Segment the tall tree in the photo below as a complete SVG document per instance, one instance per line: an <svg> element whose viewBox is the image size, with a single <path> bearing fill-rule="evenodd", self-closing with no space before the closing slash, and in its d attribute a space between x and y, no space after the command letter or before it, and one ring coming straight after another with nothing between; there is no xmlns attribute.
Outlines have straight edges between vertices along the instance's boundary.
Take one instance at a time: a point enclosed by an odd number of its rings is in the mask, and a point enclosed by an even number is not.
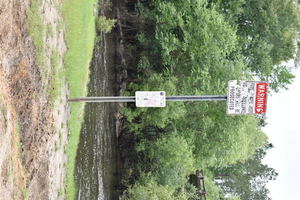
<svg viewBox="0 0 300 200"><path fill-rule="evenodd" d="M186 184L188 175L194 172L195 168L195 164L194 157L192 151L193 148L186 141L183 137L175 136L177 135L173 134L172 135L165 137L154 142L146 142L144 151L146 150L145 156L148 161L145 167L150 169L154 178L158 183L162 185L167 186L175 191L175 189L183 187ZM152 165L149 167L149 163Z"/></svg>
<svg viewBox="0 0 300 200"><path fill-rule="evenodd" d="M223 167L241 160L245 160L253 155L254 155L256 149L264 145L267 139L265 134L258 128L258 120L252 116L229 116L226 114L225 107L221 102L203 103L200 104L192 103L188 106L187 114L184 119L176 122L175 124L178 133L184 134L195 146L194 154L198 165L203 166L214 166Z"/></svg>
<svg viewBox="0 0 300 200"><path fill-rule="evenodd" d="M215 177L225 194L237 195L243 200L269 200L268 194L269 192L266 186L267 182L271 180L275 180L278 174L275 170L262 163L262 160L266 154L267 150L274 146L271 144L267 144L262 148L258 149L254 157L249 159L244 162L239 162L235 164L219 169L214 169Z"/></svg>
<svg viewBox="0 0 300 200"><path fill-rule="evenodd" d="M296 42L300 28L299 8L294 0L212 0L209 5L217 5L218 10L223 13L232 24L238 26L238 31L237 33L240 38L239 40L242 52L249 68L258 76L265 80L270 81L272 89L277 91L281 88L285 88L291 81L293 77L289 70L285 70L286 66L282 66L282 63L294 58L297 50ZM278 73L278 71L284 71L284 76L283 73Z"/></svg>

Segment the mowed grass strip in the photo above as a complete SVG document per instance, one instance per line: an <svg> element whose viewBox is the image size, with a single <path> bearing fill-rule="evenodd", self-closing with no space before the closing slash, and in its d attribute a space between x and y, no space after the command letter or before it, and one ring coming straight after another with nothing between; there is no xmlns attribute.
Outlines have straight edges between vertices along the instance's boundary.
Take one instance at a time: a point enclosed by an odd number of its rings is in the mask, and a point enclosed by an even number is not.
<svg viewBox="0 0 300 200"><path fill-rule="evenodd" d="M89 65L92 58L95 38L96 33L95 28L95 19L94 12L97 0L65 0L62 9L64 20L66 27L65 39L67 44L68 50L65 56L66 77L70 90L70 97L79 97L87 95L87 84L89 80ZM84 103L71 103L71 115L69 121L69 141L66 152L68 157L67 170L67 199L75 199L76 195L76 188L74 176L77 148L80 136L80 131L83 119L84 109Z"/></svg>

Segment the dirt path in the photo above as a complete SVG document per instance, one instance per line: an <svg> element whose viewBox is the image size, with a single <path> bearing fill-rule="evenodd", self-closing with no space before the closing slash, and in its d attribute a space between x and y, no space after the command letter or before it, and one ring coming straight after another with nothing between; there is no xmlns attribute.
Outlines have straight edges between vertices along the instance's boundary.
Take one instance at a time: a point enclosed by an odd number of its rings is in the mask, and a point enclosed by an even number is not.
<svg viewBox="0 0 300 200"><path fill-rule="evenodd" d="M38 53L28 32L28 25L26 16L29 6L28 1L10 0L0 0L0 122L0 199L63 199L65 187L65 165L66 161L65 148L67 141L67 122L69 111L67 103L67 87L65 83L59 89L55 98L51 94L53 87L53 77L57 76L57 72L63 71L63 56L66 50L63 36L64 28L61 24L62 19L57 9L59 0L46 0L40 5L39 10L42 22L47 26L42 39L44 43L43 55L44 59L42 63L36 61ZM55 60L55 67L53 63L54 54L59 55Z"/></svg>

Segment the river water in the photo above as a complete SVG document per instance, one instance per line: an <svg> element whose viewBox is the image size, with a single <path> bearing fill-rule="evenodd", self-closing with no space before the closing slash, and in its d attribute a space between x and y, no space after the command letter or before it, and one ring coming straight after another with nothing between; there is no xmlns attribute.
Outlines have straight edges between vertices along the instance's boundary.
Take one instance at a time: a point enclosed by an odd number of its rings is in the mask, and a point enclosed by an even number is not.
<svg viewBox="0 0 300 200"><path fill-rule="evenodd" d="M117 156L116 121L115 117L116 107L115 103L87 103L85 109L85 119L82 127L77 156L76 172L75 177L78 189L77 195L77 199L85 199L92 200L96 199L103 200L109 200L118 199L118 195L115 188L118 183L117 170ZM94 51L94 57L91 66L90 82L88 86L88 96L113 96L117 94L115 87L115 64L116 34L100 34L100 41Z"/></svg>

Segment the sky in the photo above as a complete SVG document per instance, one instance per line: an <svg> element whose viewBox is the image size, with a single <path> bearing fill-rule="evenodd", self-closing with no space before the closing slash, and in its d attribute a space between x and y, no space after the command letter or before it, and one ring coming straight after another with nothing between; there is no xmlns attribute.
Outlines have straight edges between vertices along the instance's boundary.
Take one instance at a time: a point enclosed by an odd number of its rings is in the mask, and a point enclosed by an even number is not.
<svg viewBox="0 0 300 200"><path fill-rule="evenodd" d="M291 85L290 85L288 90L281 91L280 93L270 95L268 98L267 117L267 121L268 125L263 129L269 137L269 141L275 146L273 149L269 150L264 161L267 164L271 167L275 168L279 173L277 180L271 181L268 185L270 192L270 196L272 200L299 200L300 192L299 186L300 174L300 67L294 73L296 77Z"/></svg>

